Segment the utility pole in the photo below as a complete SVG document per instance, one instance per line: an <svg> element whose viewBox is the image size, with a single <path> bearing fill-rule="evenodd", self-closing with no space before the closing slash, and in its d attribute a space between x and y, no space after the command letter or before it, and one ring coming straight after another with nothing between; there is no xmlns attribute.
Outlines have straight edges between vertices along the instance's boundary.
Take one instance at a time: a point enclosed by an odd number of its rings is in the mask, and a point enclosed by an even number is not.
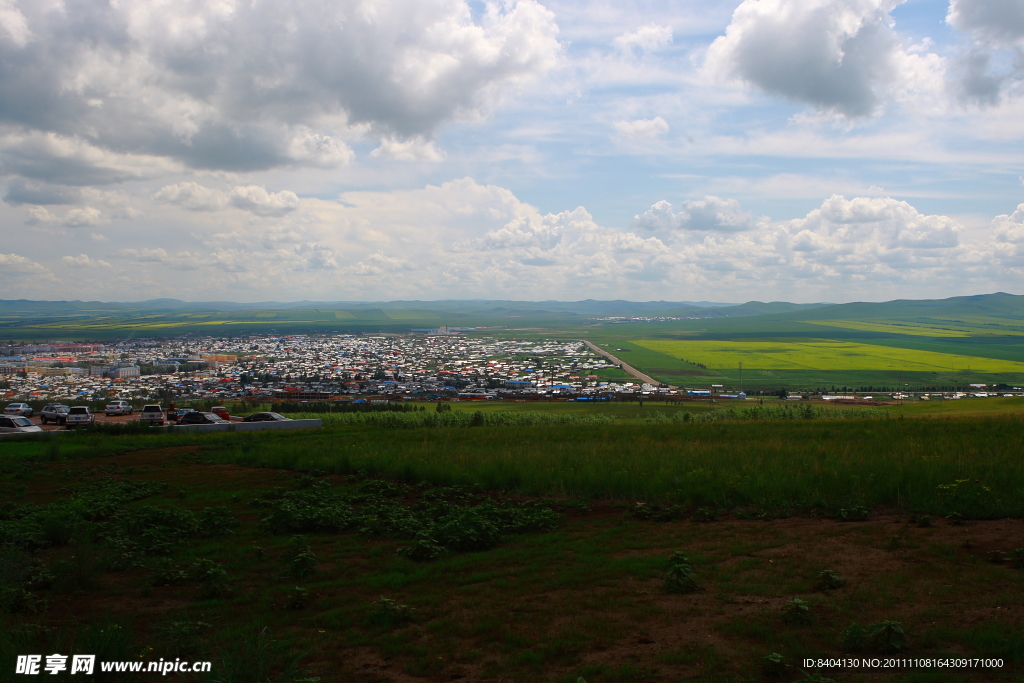
<svg viewBox="0 0 1024 683"><path fill-rule="evenodd" d="M737 393L743 393L742 374L743 367L742 362L739 362L739 392Z"/></svg>

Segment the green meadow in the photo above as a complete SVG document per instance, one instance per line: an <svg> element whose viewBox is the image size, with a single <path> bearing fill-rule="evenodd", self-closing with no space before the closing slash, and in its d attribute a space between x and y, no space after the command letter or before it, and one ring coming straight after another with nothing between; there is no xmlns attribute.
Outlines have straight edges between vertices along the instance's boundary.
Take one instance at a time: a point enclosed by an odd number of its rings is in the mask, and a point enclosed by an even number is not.
<svg viewBox="0 0 1024 683"><path fill-rule="evenodd" d="M0 475L0 681L12 680L17 653L90 653L109 660L210 660L210 674L170 674L170 680L304 683L461 680L587 683L788 680L820 674L841 681L1013 681L1024 665L1024 549L1024 469L1020 400L948 402L956 414L924 414L922 404L830 414L770 401L745 417L708 422L705 416L737 414L735 407L624 404L454 405L455 419L434 428L332 421L322 431L196 434L116 428L3 442ZM992 660L988 669L961 670L808 669L803 659L885 657L928 659L969 656ZM134 680L130 674L106 674L95 680ZM872 637L886 623L900 633Z"/></svg>

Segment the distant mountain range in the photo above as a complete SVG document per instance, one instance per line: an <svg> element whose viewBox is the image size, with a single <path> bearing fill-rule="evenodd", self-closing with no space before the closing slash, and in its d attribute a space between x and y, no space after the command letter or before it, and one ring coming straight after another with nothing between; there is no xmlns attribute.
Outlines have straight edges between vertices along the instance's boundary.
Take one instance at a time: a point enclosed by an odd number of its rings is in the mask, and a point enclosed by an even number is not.
<svg viewBox="0 0 1024 683"><path fill-rule="evenodd" d="M818 303L805 304L751 301L740 304L702 301L696 302L649 301L645 302L587 300L572 302L550 301L466 300L361 302L332 302L316 301L237 303L233 302L188 302L175 299L158 299L135 302L0 300L0 313L23 319L36 317L77 319L106 314L129 316L141 312L176 314L191 312L316 311L348 311L356 318L427 319L440 314L455 320L465 317L480 319L522 318L541 319L577 319L615 317L727 318L765 316L791 321L921 317L926 316L987 316L1024 319L1024 296L998 293L930 300L896 300L885 302L858 302L842 304ZM399 311L410 312L400 315L394 314Z"/></svg>

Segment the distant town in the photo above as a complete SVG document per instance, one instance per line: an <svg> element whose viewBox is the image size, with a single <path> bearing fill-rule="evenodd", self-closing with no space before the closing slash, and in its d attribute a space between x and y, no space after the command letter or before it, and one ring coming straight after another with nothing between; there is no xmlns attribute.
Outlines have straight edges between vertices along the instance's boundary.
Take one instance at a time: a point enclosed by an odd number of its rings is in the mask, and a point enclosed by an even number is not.
<svg viewBox="0 0 1024 683"><path fill-rule="evenodd" d="M536 341L465 337L445 328L435 333L402 335L248 336L237 338L204 337L165 340L133 339L105 345L61 342L0 347L0 390L8 400L171 400L178 399L319 401L332 400L403 400L445 398L487 399L515 395L559 395L638 394L669 390L638 381L606 381L600 373L623 374L607 359L588 349L582 341Z"/></svg>

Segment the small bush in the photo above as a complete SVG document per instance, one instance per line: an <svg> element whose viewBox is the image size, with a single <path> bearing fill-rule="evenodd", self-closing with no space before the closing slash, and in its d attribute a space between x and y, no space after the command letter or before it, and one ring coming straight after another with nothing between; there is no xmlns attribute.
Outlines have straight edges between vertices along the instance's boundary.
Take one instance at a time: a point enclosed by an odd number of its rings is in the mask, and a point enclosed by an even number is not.
<svg viewBox="0 0 1024 683"><path fill-rule="evenodd" d="M394 628L408 621L412 618L412 608L404 604L399 604L396 600L381 596L379 600L373 603L368 618L369 623L374 626L386 628Z"/></svg>
<svg viewBox="0 0 1024 683"><path fill-rule="evenodd" d="M203 652L206 633L212 628L210 624L202 621L185 619L187 620L172 621L156 629L158 636L168 644L175 655L185 655Z"/></svg>
<svg viewBox="0 0 1024 683"><path fill-rule="evenodd" d="M436 525L434 530L435 536L439 543L453 550L462 551L478 551L487 550L498 545L501 539L498 529L494 524L475 512L467 511L447 519Z"/></svg>
<svg viewBox="0 0 1024 683"><path fill-rule="evenodd" d="M835 570L821 570L816 576L815 584L818 589L826 591L838 589L846 583Z"/></svg>
<svg viewBox="0 0 1024 683"><path fill-rule="evenodd" d="M865 648L868 643L868 631L862 626L855 622L851 622L841 633L841 642L844 649L850 652L856 652Z"/></svg>
<svg viewBox="0 0 1024 683"><path fill-rule="evenodd" d="M1015 569L1024 569L1024 548L1017 548L1009 553L1009 560Z"/></svg>
<svg viewBox="0 0 1024 683"><path fill-rule="evenodd" d="M693 513L692 520L695 522L712 522L717 521L719 516L717 511L709 508L699 508Z"/></svg>
<svg viewBox="0 0 1024 683"><path fill-rule="evenodd" d="M875 623L868 629L868 638L872 647L881 653L893 653L898 652L906 648L908 641L907 635L899 622L889 620Z"/></svg>
<svg viewBox="0 0 1024 683"><path fill-rule="evenodd" d="M928 528L932 526L932 517L929 515L917 515L912 518L914 522L918 527L923 528Z"/></svg>
<svg viewBox="0 0 1024 683"><path fill-rule="evenodd" d="M799 598L793 598L784 605L782 611L783 620L786 624L793 625L805 625L810 623L811 619L811 615L809 606L807 602Z"/></svg>
<svg viewBox="0 0 1024 683"><path fill-rule="evenodd" d="M779 653L773 652L762 658L762 672L765 676L775 678L785 675L788 667L785 662L785 658Z"/></svg>
<svg viewBox="0 0 1024 683"><path fill-rule="evenodd" d="M417 539L412 545L397 548L396 553L410 560L418 562L424 562L433 561L442 557L448 553L447 549L443 546L439 544L432 538L426 537Z"/></svg>
<svg viewBox="0 0 1024 683"><path fill-rule="evenodd" d="M309 590L297 586L290 590L285 602L286 609L294 609L292 610L302 609L309 605Z"/></svg>
<svg viewBox="0 0 1024 683"><path fill-rule="evenodd" d="M0 614L35 614L41 611L43 606L43 601L31 592L22 587L5 587L0 589Z"/></svg>
<svg viewBox="0 0 1024 683"><path fill-rule="evenodd" d="M870 517L870 512L865 506L854 506L850 508L843 508L838 511L837 516L838 521L844 522L867 521Z"/></svg>
<svg viewBox="0 0 1024 683"><path fill-rule="evenodd" d="M223 506L211 507L204 508L198 517L197 528L198 534L202 537L209 537L221 535L233 534L235 529L240 525L239 521L231 515L229 510Z"/></svg>
<svg viewBox="0 0 1024 683"><path fill-rule="evenodd" d="M189 571L191 579L200 583L200 598L217 598L224 597L230 593L227 570L221 564L205 558L199 560L192 565Z"/></svg>
<svg viewBox="0 0 1024 683"><path fill-rule="evenodd" d="M188 584L192 579L188 570L179 566L169 559L165 559L159 563L150 580L151 586L175 586Z"/></svg>
<svg viewBox="0 0 1024 683"><path fill-rule="evenodd" d="M663 588L669 592L682 594L696 592L699 588L694 576L696 572L689 562L688 556L678 550L671 555L668 562L669 566L666 572L663 582Z"/></svg>
<svg viewBox="0 0 1024 683"><path fill-rule="evenodd" d="M287 565L286 572L287 576L294 578L303 578L309 576L315 572L316 557L303 537L299 536L294 536L289 543L289 550L285 557Z"/></svg>

